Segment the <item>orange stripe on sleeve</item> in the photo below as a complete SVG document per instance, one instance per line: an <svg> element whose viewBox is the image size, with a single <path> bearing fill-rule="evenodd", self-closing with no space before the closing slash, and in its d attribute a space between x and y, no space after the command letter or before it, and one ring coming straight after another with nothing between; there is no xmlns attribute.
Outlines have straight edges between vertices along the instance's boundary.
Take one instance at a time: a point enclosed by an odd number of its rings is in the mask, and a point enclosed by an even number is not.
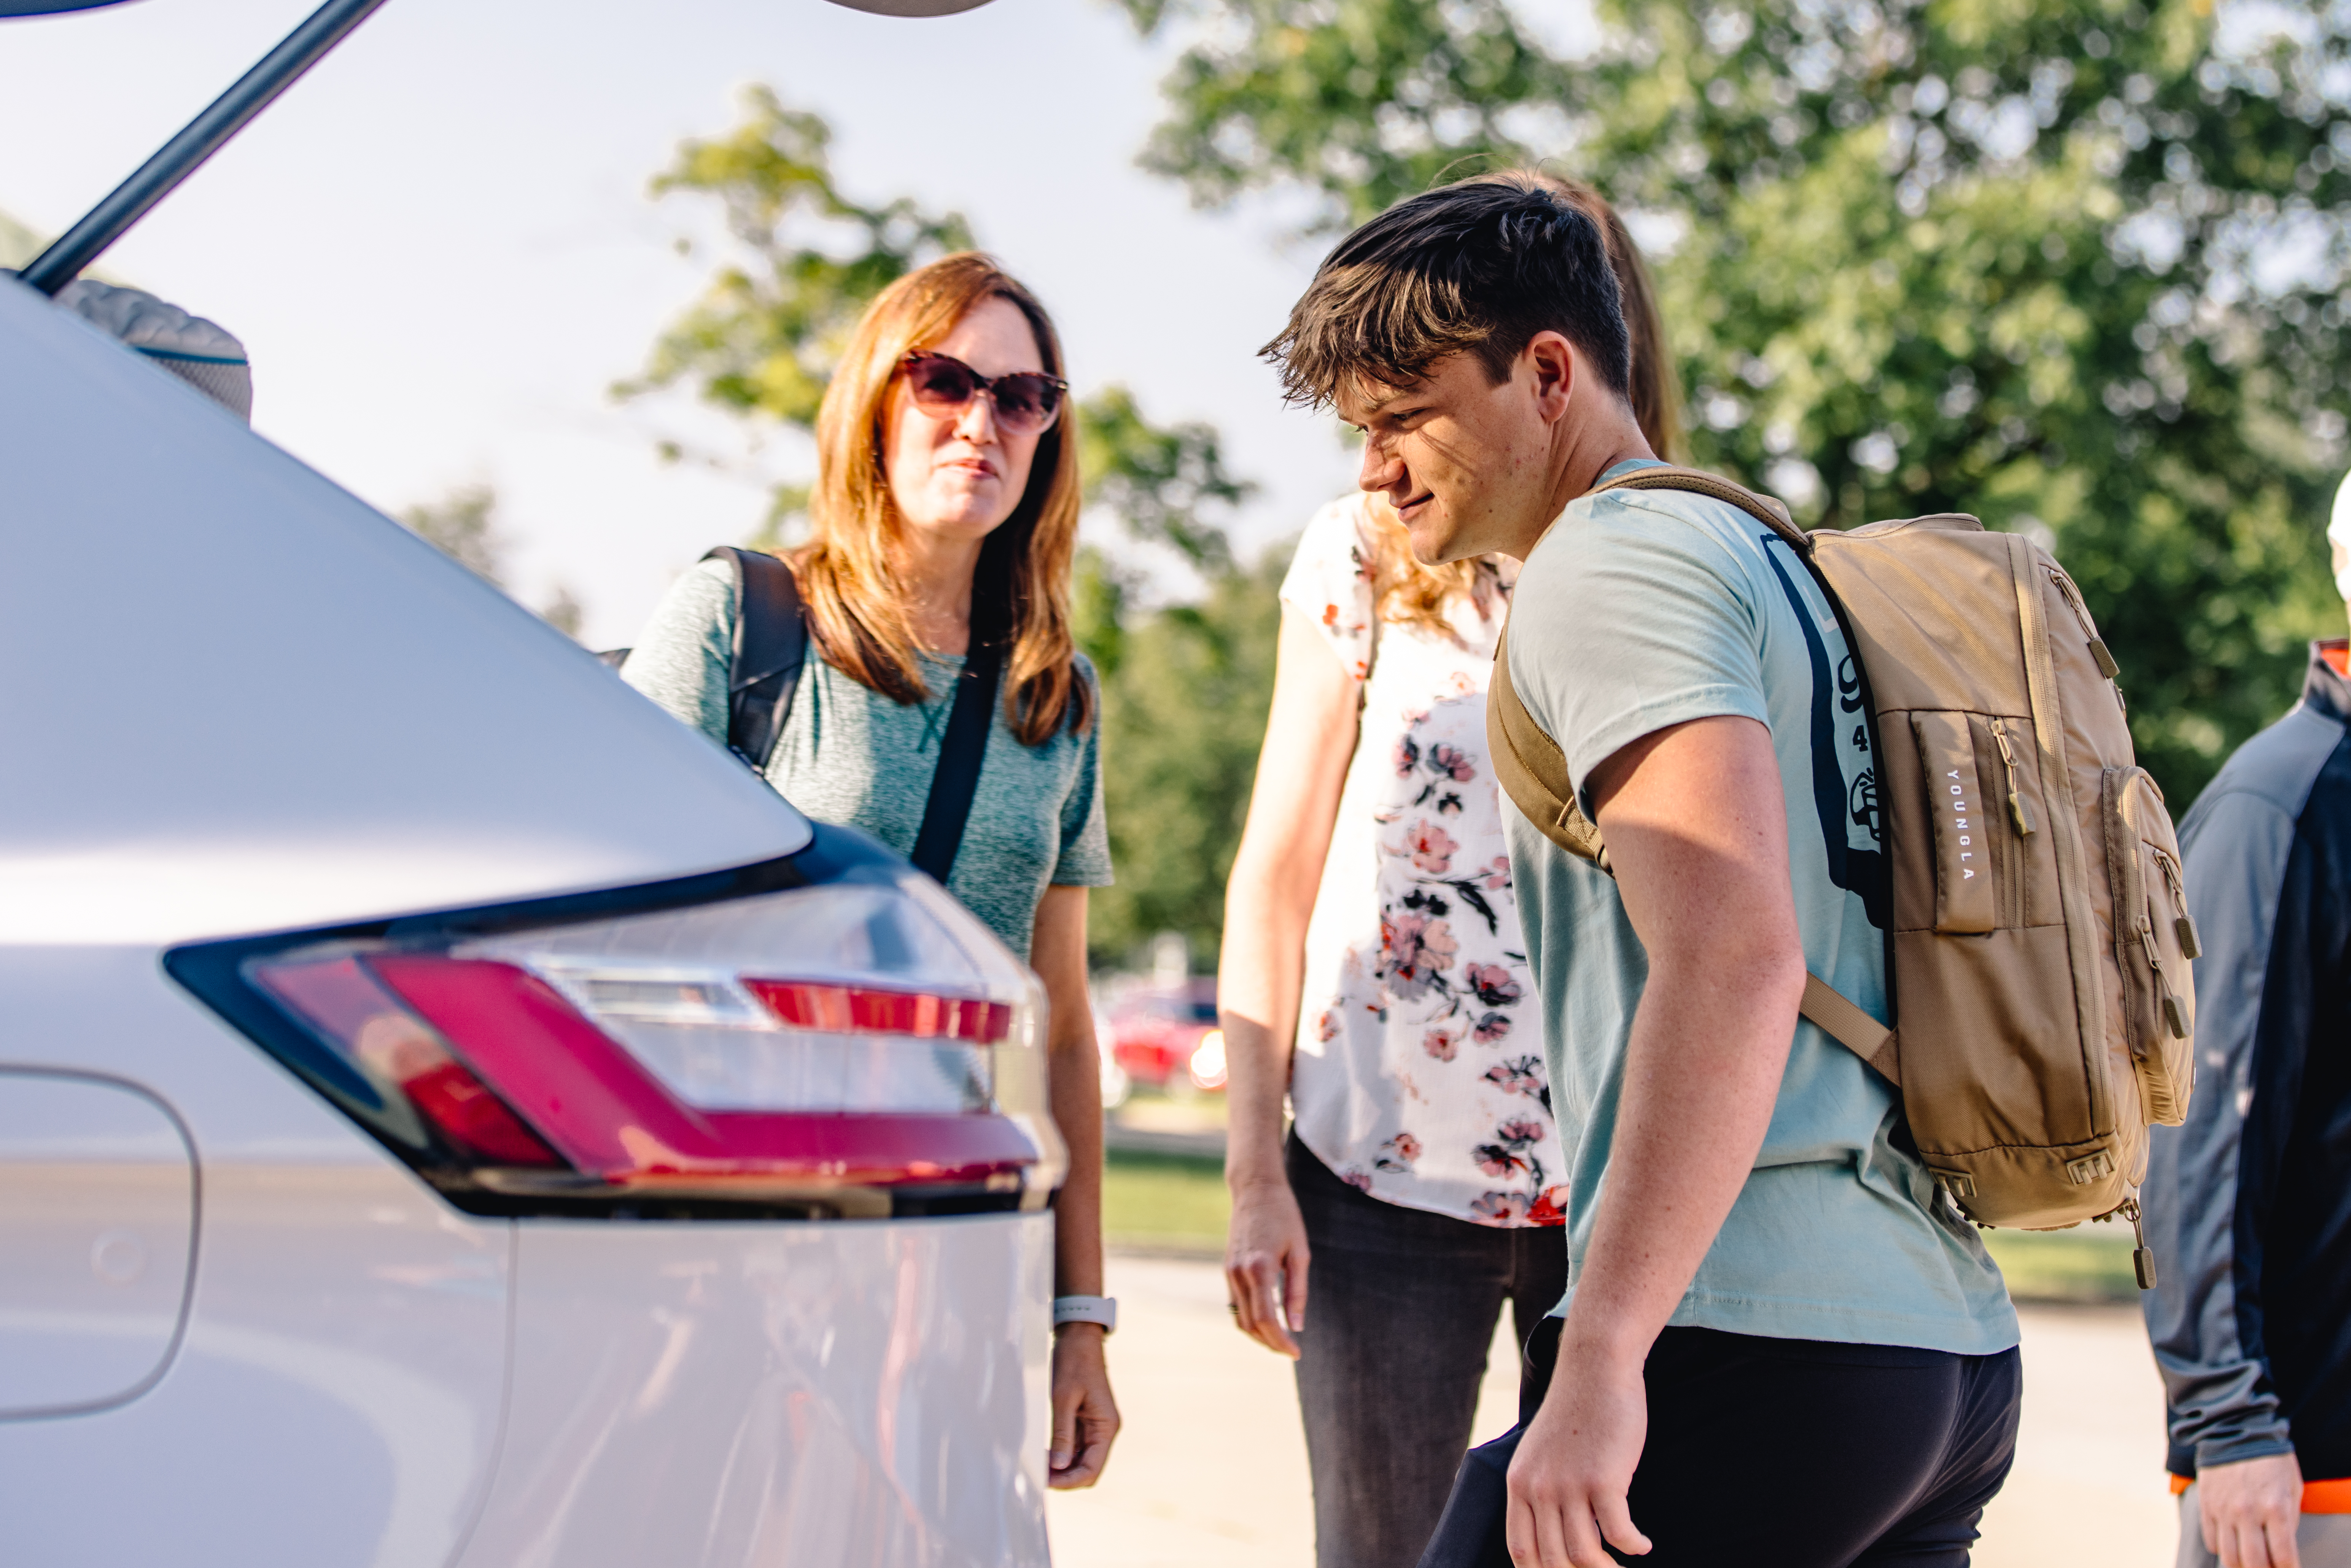
<svg viewBox="0 0 2351 1568"><path fill-rule="evenodd" d="M2351 1514L2351 1477L2307 1481L2304 1485L2301 1511L2304 1514L2325 1515ZM2192 1484L2191 1478L2173 1474L2168 1477L2171 1496L2180 1496Z"/></svg>

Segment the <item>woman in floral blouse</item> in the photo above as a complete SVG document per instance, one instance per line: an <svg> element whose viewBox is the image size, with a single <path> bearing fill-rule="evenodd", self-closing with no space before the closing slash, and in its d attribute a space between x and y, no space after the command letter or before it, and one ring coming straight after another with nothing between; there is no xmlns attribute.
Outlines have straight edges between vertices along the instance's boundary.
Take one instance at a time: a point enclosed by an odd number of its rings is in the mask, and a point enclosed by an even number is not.
<svg viewBox="0 0 2351 1568"><path fill-rule="evenodd" d="M1438 1517L1469 1434L1488 1348L1506 1300L1521 1341L1565 1291L1562 1169L1501 828L1498 790L1486 758L1485 690L1517 563L1499 557L1423 568L1385 501L1361 495L1326 506L1308 525L1283 587L1276 688L1246 830L1229 881L1219 984L1230 1075L1228 1290L1241 1331L1297 1361L1322 1568L1413 1568ZM1613 211L1588 187L1547 181L1604 223L1631 330L1635 409L1654 451L1678 448L1677 412L1652 288L1637 251ZM1284 1089L1296 1121L1282 1137Z"/></svg>

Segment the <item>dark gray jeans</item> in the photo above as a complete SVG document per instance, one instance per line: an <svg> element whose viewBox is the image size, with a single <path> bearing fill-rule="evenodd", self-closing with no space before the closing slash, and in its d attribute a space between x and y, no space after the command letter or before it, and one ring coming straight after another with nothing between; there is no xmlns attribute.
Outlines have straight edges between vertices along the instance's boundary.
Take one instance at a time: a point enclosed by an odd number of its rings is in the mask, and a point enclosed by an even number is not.
<svg viewBox="0 0 2351 1568"><path fill-rule="evenodd" d="M1565 1237L1558 1228L1499 1228L1383 1202L1343 1182L1293 1135L1285 1149L1288 1176L1302 1212L1311 1251L1309 1303L1296 1372L1312 1479L1318 1568L1415 1568L1441 1513L1469 1437L1488 1352L1501 1307L1508 1301L1520 1343L1565 1292Z"/></svg>

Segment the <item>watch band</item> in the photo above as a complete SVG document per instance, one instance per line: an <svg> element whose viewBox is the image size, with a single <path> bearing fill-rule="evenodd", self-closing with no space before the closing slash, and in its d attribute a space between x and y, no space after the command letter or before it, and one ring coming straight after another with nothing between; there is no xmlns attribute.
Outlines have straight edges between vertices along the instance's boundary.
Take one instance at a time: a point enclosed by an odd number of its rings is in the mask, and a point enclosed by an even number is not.
<svg viewBox="0 0 2351 1568"><path fill-rule="evenodd" d="M1107 1333L1116 1332L1117 1303L1115 1299L1102 1296L1071 1295L1055 1298L1052 1304L1052 1321L1054 1329L1073 1322L1090 1322L1101 1325Z"/></svg>

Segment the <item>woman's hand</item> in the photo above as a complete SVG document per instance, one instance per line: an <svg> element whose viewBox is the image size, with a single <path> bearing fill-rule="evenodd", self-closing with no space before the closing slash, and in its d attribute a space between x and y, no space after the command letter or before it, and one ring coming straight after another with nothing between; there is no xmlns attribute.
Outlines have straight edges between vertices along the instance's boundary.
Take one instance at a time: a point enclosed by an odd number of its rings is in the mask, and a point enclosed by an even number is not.
<svg viewBox="0 0 2351 1568"><path fill-rule="evenodd" d="M1278 1174L1235 1189L1228 1233L1226 1274L1237 1327L1270 1349L1296 1360L1301 1353L1293 1335L1304 1326L1308 1290L1309 1244L1300 1207L1286 1178Z"/></svg>
<svg viewBox="0 0 2351 1568"><path fill-rule="evenodd" d="M1121 1423L1108 1379L1104 1352L1105 1331L1098 1323L1074 1322L1061 1326L1055 1333L1051 1367L1051 1432L1049 1486L1059 1490L1091 1487L1099 1478Z"/></svg>

